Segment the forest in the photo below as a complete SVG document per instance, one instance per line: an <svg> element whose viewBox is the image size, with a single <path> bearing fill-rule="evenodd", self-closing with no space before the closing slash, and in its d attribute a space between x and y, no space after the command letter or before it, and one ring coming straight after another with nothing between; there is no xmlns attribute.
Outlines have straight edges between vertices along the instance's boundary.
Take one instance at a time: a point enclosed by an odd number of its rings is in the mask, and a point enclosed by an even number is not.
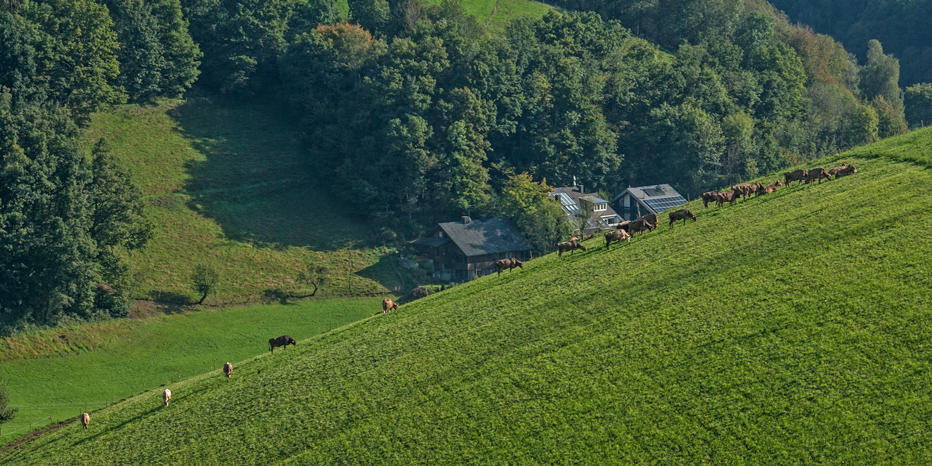
<svg viewBox="0 0 932 466"><path fill-rule="evenodd" d="M124 169L112 159L105 139L84 150L79 136L90 115L116 105L195 93L277 101L297 120L309 163L343 187L344 201L370 217L384 239L412 238L435 222L466 214L510 217L540 251L547 251L568 229L559 208L546 197L550 187L567 185L576 179L607 197L630 185L665 183L692 195L907 131L932 119L932 87L919 69L923 50L908 51L907 39L863 32L853 45L818 32L826 15L809 10L814 28L796 25L764 0L554 0L561 9L541 18L517 17L499 34L487 34L480 20L466 13L462 0L348 0L1 0L0 9L0 193L0 327L5 333L26 324L54 324L63 320L126 315L127 250L143 248L151 232L141 196ZM901 61L912 86L900 88ZM886 25L887 18L871 13L871 18ZM826 6L823 11L857 10Z"/></svg>

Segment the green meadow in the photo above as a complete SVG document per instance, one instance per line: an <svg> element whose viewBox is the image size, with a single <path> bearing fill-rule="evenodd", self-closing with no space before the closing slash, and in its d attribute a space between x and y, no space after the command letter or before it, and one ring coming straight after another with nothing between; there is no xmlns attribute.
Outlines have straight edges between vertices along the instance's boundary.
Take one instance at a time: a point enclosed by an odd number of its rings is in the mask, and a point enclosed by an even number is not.
<svg viewBox="0 0 932 466"><path fill-rule="evenodd" d="M332 280L315 296L332 297L372 295L399 287L397 275L386 256L387 250L371 243L375 233L367 220L340 206L346 192L338 185L328 184L317 168L309 164L287 114L273 104L227 100L219 96L178 101L165 101L153 106L125 106L110 112L96 114L85 137L88 146L105 136L115 154L126 166L145 197L147 214L155 222L154 236L145 248L127 255L136 279L134 298L172 304L195 301L200 298L191 288L190 276L197 263L208 263L219 269L222 279L218 289L204 303L215 306L273 301L285 295L304 295L313 291L297 279L309 264L324 264L329 268Z"/></svg>
<svg viewBox="0 0 932 466"><path fill-rule="evenodd" d="M528 16L539 18L554 8L543 3L530 0L464 0L463 5L467 13L474 16L482 26L488 21L487 32L491 34L498 34L503 32L508 22L517 17ZM441 4L440 0L428 0L434 4Z"/></svg>
<svg viewBox="0 0 932 466"><path fill-rule="evenodd" d="M607 250L599 237L585 243L590 250L559 259L553 254L526 263L523 269L485 277L414 302L385 317L377 315L327 333L306 333L297 347L241 363L229 382L215 371L169 385L174 394L171 407L161 408L160 387L94 413L87 432L75 423L2 453L3 464L268 464L698 464L926 464L932 462L932 304L929 257L932 246L932 175L928 168L932 131L924 130L812 164L829 168L844 162L856 164L859 174L819 184L794 186L732 206L704 209L699 201L690 204L699 221L659 229Z"/></svg>
<svg viewBox="0 0 932 466"><path fill-rule="evenodd" d="M44 331L0 339L0 373L7 383L7 390L11 395L10 405L19 408L17 419L2 426L1 445L14 440L30 430L48 425L50 415L55 422L71 418L84 411L102 408L110 403L171 382L210 372L228 362L237 364L268 351L268 339L285 333L300 340L338 328L380 311L380 298L358 298L320 301L304 301L296 304L255 306L160 316L142 320L124 319L70 328Z"/></svg>

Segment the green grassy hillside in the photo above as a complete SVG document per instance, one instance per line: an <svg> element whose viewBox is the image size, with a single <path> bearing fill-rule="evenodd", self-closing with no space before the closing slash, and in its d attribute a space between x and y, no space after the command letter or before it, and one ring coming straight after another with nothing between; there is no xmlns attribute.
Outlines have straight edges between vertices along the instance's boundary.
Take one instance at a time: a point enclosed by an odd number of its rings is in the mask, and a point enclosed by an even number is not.
<svg viewBox="0 0 932 466"><path fill-rule="evenodd" d="M397 276L381 249L367 242L375 235L366 219L338 207L344 194L340 186L331 185L308 163L286 114L272 104L199 98L188 101L168 101L155 106L126 106L111 112L96 114L86 136L88 145L105 136L117 157L125 163L146 198L148 215L156 222L155 235L144 250L129 256L137 277L136 298L173 302L200 298L191 288L189 277L197 263L211 263L221 271L222 279L218 293L207 298L206 304L252 303L286 293L304 294L309 291L296 280L308 263L323 263L329 267L334 280L316 296L332 297L372 294L397 287Z"/></svg>
<svg viewBox="0 0 932 466"><path fill-rule="evenodd" d="M861 173L835 181L788 188L729 207L705 209L693 202L698 221L645 234L629 244L605 249L600 239L588 241L589 251L559 260L553 254L527 263L524 269L487 277L414 302L385 317L376 316L304 341L297 348L243 363L229 382L214 373L172 385L173 404L162 409L157 389L93 414L89 431L73 424L3 453L3 463L111 464L285 463L290 464L563 464L702 463L725 464L926 464L932 456L932 298L928 259L932 246L932 174L924 165L896 160L927 160L932 131L923 131L818 163L827 168L845 161L857 165Z"/></svg>
<svg viewBox="0 0 932 466"><path fill-rule="evenodd" d="M361 298L303 302L291 305L254 306L157 317L143 320L117 320L71 328L50 330L0 339L0 377L6 381L11 397L10 404L20 410L16 420L2 425L1 445L22 436L31 426L38 428L49 424L49 415L57 422L72 417L86 409L99 409L112 399L117 401L168 382L202 374L228 361L236 363L268 351L268 339L285 333L301 340L371 315L380 309L380 298Z"/></svg>
<svg viewBox="0 0 932 466"><path fill-rule="evenodd" d="M541 17L554 8L543 3L530 0L464 0L463 5L467 13L474 16L480 24L485 24L488 20L487 32L494 34L502 32L508 22L517 17L523 16ZM440 4L442 0L427 0L433 4Z"/></svg>

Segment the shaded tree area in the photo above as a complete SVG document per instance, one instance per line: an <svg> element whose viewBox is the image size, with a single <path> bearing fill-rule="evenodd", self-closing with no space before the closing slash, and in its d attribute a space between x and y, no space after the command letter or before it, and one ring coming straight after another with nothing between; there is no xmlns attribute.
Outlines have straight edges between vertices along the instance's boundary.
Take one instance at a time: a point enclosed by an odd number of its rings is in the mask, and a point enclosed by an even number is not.
<svg viewBox="0 0 932 466"><path fill-rule="evenodd" d="M35 324L51 324L68 317L81 319L126 315L128 304L124 296L126 268L120 259L122 250L142 247L148 237L148 224L140 220L141 211L138 191L130 189L125 173L117 167L107 153L105 143L98 144L91 162L80 150L78 139L79 131L64 109L54 104L13 106L11 93L4 91L0 94L0 331Z"/></svg>
<svg viewBox="0 0 932 466"><path fill-rule="evenodd" d="M188 33L187 22L182 16L181 3L177 0L103 0L114 22L120 46L117 56L120 66L120 71L117 81L126 91L130 101L139 102L149 100L158 96L180 96L193 85L199 74L198 68L202 54Z"/></svg>
<svg viewBox="0 0 932 466"><path fill-rule="evenodd" d="M785 12L792 21L807 24L817 31L830 35L841 42L863 62L868 59L870 40L876 40L883 44L885 49L903 63L902 82L905 86L932 81L932 29L928 24L932 14L932 3L923 1L879 0L853 0L842 2L834 0L770 0L773 6Z"/></svg>
<svg viewBox="0 0 932 466"><path fill-rule="evenodd" d="M128 308L129 269L123 259L125 251L142 247L147 242L151 228L143 213L141 196L126 172L110 154L106 141L100 141L90 155L81 151L81 125L88 122L91 114L128 99L119 74L124 65L119 59L121 44L107 6L88 0L51 0L39 2L7 2L0 11L0 108L0 314L0 333L59 322L126 315ZM196 74L175 84L175 93L189 87ZM148 96L167 94L163 90L149 91ZM164 73L173 72L171 64L160 68Z"/></svg>

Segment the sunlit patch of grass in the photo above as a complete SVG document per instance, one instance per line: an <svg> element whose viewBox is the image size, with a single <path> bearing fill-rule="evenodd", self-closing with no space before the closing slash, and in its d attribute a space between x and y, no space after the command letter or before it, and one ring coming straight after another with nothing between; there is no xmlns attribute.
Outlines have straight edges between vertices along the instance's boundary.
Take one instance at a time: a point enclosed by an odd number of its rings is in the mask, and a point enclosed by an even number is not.
<svg viewBox="0 0 932 466"><path fill-rule="evenodd" d="M17 419L2 426L1 445L27 432L31 423L36 428L49 424L49 415L56 421L73 417L86 409L99 409L111 400L119 401L160 385L212 371L228 361L235 364L268 351L268 339L284 334L302 340L367 317L380 310L380 298L361 298L309 301L288 305L255 306L163 316L142 320L118 320L66 329L49 330L0 339L0 371L11 396L10 404L20 409Z"/></svg>

